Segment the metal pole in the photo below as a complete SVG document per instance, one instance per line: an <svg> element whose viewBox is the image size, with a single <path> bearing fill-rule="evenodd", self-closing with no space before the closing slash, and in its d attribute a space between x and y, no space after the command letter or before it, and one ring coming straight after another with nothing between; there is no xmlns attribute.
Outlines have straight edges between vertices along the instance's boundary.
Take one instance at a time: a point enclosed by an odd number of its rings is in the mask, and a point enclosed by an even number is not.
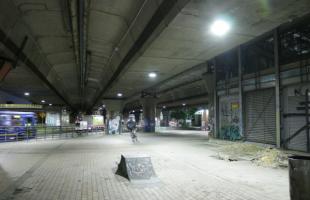
<svg viewBox="0 0 310 200"><path fill-rule="evenodd" d="M238 76L239 88L238 86L239 92L239 109L240 115L239 113L240 120L239 118L240 128L240 133L239 133L243 138L244 136L244 130L243 132L244 126L243 115L244 111L243 104L243 95L242 78L242 69L243 65L242 60L242 48L240 45L238 48Z"/></svg>
<svg viewBox="0 0 310 200"><path fill-rule="evenodd" d="M309 136L310 138L309 133L310 135L309 126L309 91L307 88L305 96L306 100L305 105L306 118L306 122L307 130L306 128L307 133L306 131L307 137L307 151L309 154L310 150L310 140Z"/></svg>
<svg viewBox="0 0 310 200"><path fill-rule="evenodd" d="M7 140L7 132L6 127L4 127L5 139L5 143Z"/></svg>
<svg viewBox="0 0 310 200"><path fill-rule="evenodd" d="M217 73L216 58L214 58L214 77L215 75L214 82L214 136L217 138L219 138L219 108L218 101L217 88L216 90L217 86Z"/></svg>
<svg viewBox="0 0 310 200"><path fill-rule="evenodd" d="M276 107L276 144L277 148L280 148L281 146L281 111L280 92L280 76L279 57L279 32L277 28L274 31L274 56L275 74L275 101Z"/></svg>

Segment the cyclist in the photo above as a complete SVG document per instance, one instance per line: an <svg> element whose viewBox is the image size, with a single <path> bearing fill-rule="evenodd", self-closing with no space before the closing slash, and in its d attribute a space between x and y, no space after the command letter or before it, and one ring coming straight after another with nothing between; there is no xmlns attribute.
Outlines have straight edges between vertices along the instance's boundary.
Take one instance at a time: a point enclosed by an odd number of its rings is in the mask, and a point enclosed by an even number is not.
<svg viewBox="0 0 310 200"><path fill-rule="evenodd" d="M129 116L129 120L127 122L127 127L130 132L131 138L133 142L138 142L138 140L136 132L136 122L134 116Z"/></svg>

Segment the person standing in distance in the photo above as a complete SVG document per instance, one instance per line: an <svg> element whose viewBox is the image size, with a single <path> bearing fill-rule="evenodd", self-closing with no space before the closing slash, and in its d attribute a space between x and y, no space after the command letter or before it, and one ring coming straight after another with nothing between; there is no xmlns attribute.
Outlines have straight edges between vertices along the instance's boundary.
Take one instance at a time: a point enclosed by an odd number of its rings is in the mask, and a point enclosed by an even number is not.
<svg viewBox="0 0 310 200"><path fill-rule="evenodd" d="M130 132L130 135L133 143L138 142L138 140L136 132L136 124L135 117L133 116L129 116L129 120L127 122L127 128Z"/></svg>

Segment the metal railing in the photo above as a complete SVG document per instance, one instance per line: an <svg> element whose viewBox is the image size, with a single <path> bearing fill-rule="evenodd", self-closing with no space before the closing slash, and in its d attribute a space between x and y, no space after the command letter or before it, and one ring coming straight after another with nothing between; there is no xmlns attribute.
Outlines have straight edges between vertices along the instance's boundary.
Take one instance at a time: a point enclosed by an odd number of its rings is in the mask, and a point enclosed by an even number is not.
<svg viewBox="0 0 310 200"><path fill-rule="evenodd" d="M0 126L0 142L8 142L28 140L49 139L61 139L72 138L81 136L99 134L103 134L104 128L102 127L95 127L90 129L84 130L79 130L74 126L76 125L62 126L54 126L38 125L36 126Z"/></svg>

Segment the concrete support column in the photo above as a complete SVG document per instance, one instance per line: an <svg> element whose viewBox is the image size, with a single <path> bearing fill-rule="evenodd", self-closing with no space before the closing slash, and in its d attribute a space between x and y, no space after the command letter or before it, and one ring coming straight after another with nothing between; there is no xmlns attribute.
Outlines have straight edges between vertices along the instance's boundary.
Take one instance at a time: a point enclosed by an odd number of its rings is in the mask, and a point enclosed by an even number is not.
<svg viewBox="0 0 310 200"><path fill-rule="evenodd" d="M280 77L279 58L279 34L278 29L275 29L274 32L274 56L275 74L275 91L276 117L276 144L277 148L280 148L281 146L281 108L280 89Z"/></svg>
<svg viewBox="0 0 310 200"><path fill-rule="evenodd" d="M169 125L169 110L165 109L162 109L163 117L163 124L161 124L165 127L168 127Z"/></svg>
<svg viewBox="0 0 310 200"><path fill-rule="evenodd" d="M214 112L213 110L214 114L213 131L214 137L219 138L220 133L219 130L219 104L218 106L219 99L216 91L216 87L215 89L214 102Z"/></svg>
<svg viewBox="0 0 310 200"><path fill-rule="evenodd" d="M121 134L122 128L122 115L120 111L119 111L112 110L107 112L107 116L106 129L106 133L111 133L111 130L115 133ZM119 124L118 125L118 126L115 125Z"/></svg>
<svg viewBox="0 0 310 200"><path fill-rule="evenodd" d="M102 102L106 107L107 112L106 117L106 134L111 133L111 131L115 132L120 134L122 129L122 123L121 125L122 117L122 112L123 102L120 100L104 100L104 102ZM116 127L116 126L118 122L118 127Z"/></svg>
<svg viewBox="0 0 310 200"><path fill-rule="evenodd" d="M155 119L156 111L155 113L156 107L156 99L152 97L145 97L141 99L141 103L143 108L144 122L144 131L147 132L155 132Z"/></svg>
<svg viewBox="0 0 310 200"><path fill-rule="evenodd" d="M201 121L201 129L203 130L207 130L208 124L208 116L207 111L205 108L202 114Z"/></svg>
<svg viewBox="0 0 310 200"><path fill-rule="evenodd" d="M161 109L160 108L156 108L155 112L156 120L157 118L156 125L158 127L160 127L160 123Z"/></svg>
<svg viewBox="0 0 310 200"><path fill-rule="evenodd" d="M209 116L208 123L209 123L211 127L211 131L210 133L215 136L216 136L216 111L217 105L216 103L217 101L215 76L216 74L214 70L213 73L211 69L209 69L207 73L203 76L203 81L204 79L206 89L208 94L208 104Z"/></svg>

